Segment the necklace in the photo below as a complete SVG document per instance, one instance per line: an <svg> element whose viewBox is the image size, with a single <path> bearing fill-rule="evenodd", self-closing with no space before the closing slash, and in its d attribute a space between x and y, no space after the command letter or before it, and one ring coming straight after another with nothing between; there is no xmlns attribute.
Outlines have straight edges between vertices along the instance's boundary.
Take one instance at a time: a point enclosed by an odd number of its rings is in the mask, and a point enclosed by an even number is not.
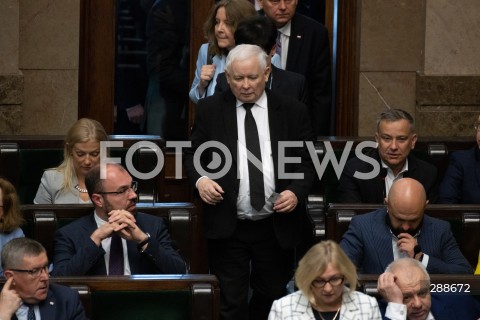
<svg viewBox="0 0 480 320"><path fill-rule="evenodd" d="M339 307L335 315L332 320L336 320L339 313L341 307ZM315 310L318 314L322 320L325 320L325 318L323 317L321 312L317 310Z"/></svg>
<svg viewBox="0 0 480 320"><path fill-rule="evenodd" d="M89 190L80 188L78 184L76 186L75 184L75 189L76 189L81 193L88 193L88 191Z"/></svg>

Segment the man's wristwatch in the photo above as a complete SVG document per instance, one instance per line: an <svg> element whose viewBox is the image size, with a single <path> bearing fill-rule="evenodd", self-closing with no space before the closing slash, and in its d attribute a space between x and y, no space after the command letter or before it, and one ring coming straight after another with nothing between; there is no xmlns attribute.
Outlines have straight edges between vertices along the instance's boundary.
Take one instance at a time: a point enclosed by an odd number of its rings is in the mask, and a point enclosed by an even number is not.
<svg viewBox="0 0 480 320"><path fill-rule="evenodd" d="M423 259L423 255L421 246L418 243L414 248L414 259L416 259L417 255L420 253L422 253L419 257L418 259L421 263Z"/></svg>
<svg viewBox="0 0 480 320"><path fill-rule="evenodd" d="M145 233L147 237L146 238L146 239L141 242L137 245L138 250L141 252L142 252L142 249L145 244L147 244L151 237L149 233L147 233L149 232Z"/></svg>

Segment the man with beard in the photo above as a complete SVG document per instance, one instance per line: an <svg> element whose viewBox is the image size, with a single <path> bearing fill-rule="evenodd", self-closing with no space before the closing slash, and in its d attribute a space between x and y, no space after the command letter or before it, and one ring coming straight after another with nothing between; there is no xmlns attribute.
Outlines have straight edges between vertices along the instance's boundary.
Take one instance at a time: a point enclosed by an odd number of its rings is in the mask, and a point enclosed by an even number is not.
<svg viewBox="0 0 480 320"><path fill-rule="evenodd" d="M380 274L394 260L404 257L409 257L420 261L427 269L430 274L472 274L473 270L461 252L453 236L448 222L433 218L424 214L424 210L427 203L425 190L420 182L411 178L403 178L393 183L386 201L386 208L382 208L373 212L353 217L348 229L341 240L340 245L358 268L360 273L373 274Z"/></svg>
<svg viewBox="0 0 480 320"><path fill-rule="evenodd" d="M81 218L59 229L55 235L54 246L53 270L51 275L58 276L155 274L174 274L186 272L186 264L178 252L173 248L166 226L161 218L146 214L136 212L136 192L137 182L133 181L128 172L120 164L106 164L106 179L101 179L101 166L96 166L89 171L86 177L86 186L95 211L90 215Z"/></svg>
<svg viewBox="0 0 480 320"><path fill-rule="evenodd" d="M0 319L17 319L82 320L87 318L77 292L68 287L49 282L47 250L38 242L28 238L16 238L7 243L2 249L2 264L6 281L1 291L0 298Z"/></svg>

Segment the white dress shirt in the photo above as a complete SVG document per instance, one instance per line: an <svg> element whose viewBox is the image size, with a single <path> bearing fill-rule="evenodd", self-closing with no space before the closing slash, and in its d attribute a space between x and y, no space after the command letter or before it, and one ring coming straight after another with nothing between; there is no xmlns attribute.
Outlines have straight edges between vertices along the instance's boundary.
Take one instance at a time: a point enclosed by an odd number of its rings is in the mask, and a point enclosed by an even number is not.
<svg viewBox="0 0 480 320"><path fill-rule="evenodd" d="M238 172L240 180L239 193L237 200L237 214L240 219L247 219L256 220L267 217L273 213L273 206L267 203L258 213L251 205L249 190L249 180L247 156L245 136L245 129L244 124L246 112L242 102L237 100L236 105L238 136ZM275 191L274 171L270 137L268 113L268 105L266 93L264 91L251 110L252 114L256 122L259 138L262 159L262 163L264 182L264 192L266 199Z"/></svg>

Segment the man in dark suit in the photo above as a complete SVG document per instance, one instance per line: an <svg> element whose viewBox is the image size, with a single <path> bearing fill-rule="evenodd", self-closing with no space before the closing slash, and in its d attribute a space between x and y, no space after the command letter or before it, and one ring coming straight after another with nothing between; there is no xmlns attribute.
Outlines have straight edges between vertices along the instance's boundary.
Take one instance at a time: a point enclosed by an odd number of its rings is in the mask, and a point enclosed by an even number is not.
<svg viewBox="0 0 480 320"><path fill-rule="evenodd" d="M303 75L293 72L283 70L271 64L271 57L275 52L275 45L277 33L276 27L271 20L263 16L254 16L240 21L235 32L234 36L236 44L250 44L257 45L263 49L267 55L267 66L271 68L266 87L277 93L289 95L308 106L307 93L305 79ZM217 76L217 81L215 93L224 92L230 90L230 88L225 77L225 73L222 73Z"/></svg>
<svg viewBox="0 0 480 320"><path fill-rule="evenodd" d="M59 229L54 237L54 254L52 275L59 276L153 274L173 274L186 272L186 264L180 255L172 246L168 231L162 219L151 215L136 212L136 183L122 166L118 164L106 164L106 179L100 179L101 166L94 167L86 175L86 186L95 210L92 214L81 218ZM112 254L112 248L116 248L118 253ZM111 265L115 260L115 266Z"/></svg>
<svg viewBox="0 0 480 320"><path fill-rule="evenodd" d="M77 320L87 319L77 292L65 286L49 283L48 260L45 248L37 241L27 238L16 238L7 243L3 248L2 255L2 264L6 281L0 295L0 319L28 319ZM30 317L35 314L35 318Z"/></svg>
<svg viewBox="0 0 480 320"><path fill-rule="evenodd" d="M374 203L383 204L393 182L404 177L416 179L421 183L426 191L430 203L436 203L438 195L437 172L436 167L413 156L410 151L415 147L417 139L414 126L414 118L407 112L400 109L389 109L381 114L377 122L375 138L378 145L376 149L367 149L362 159L355 157L347 161L340 178L338 190L339 203ZM372 172L373 167L371 163L365 161L365 157L369 157L371 161L375 161L381 168L375 176L368 178L355 177L356 172L365 174Z"/></svg>
<svg viewBox="0 0 480 320"><path fill-rule="evenodd" d="M197 106L196 115L191 137L192 145L185 153L185 167L192 184L203 202L204 228L208 243L210 271L219 278L221 293L221 319L267 319L272 301L286 295L286 285L293 275L294 265L293 249L301 239L301 224L305 214L304 201L311 187L315 172L304 143L313 139L308 113L304 105L292 98L278 95L265 88L268 72L265 53L259 46L243 44L231 49L226 62L226 74L231 90L201 100ZM261 160L260 164L248 154L245 146L253 153L251 134L257 132L256 140L262 155L255 156L256 160ZM248 304L249 284L252 290L251 300ZM252 117L257 126L254 130L251 125ZM219 155L217 147L221 150L225 157ZM221 157L224 167L217 163ZM253 176L254 171L262 169L259 173Z"/></svg>
<svg viewBox="0 0 480 320"><path fill-rule="evenodd" d="M475 123L475 130L476 144L472 149L453 152L450 157L450 161L439 189L439 203L458 204L480 204L480 116Z"/></svg>
<svg viewBox="0 0 480 320"><path fill-rule="evenodd" d="M377 287L380 294L388 305L386 307L384 302L379 303L382 313L384 319L388 319L395 320L399 319L420 320L432 319L437 320L449 320L480 319L480 304L470 294L459 292L445 292L437 294L430 294L430 277L426 269L419 261L409 258L403 258L393 262L387 267L385 272L379 276Z"/></svg>
<svg viewBox="0 0 480 320"><path fill-rule="evenodd" d="M402 257L409 257L421 261L430 273L441 274L473 274L472 268L461 252L453 236L448 222L433 218L424 214L424 210L427 203L424 187L416 180L409 178L404 178L395 182L390 191L387 202L387 208L382 208L370 213L354 216L347 231L343 236L340 245L361 273L372 274L380 274L392 261Z"/></svg>
<svg viewBox="0 0 480 320"><path fill-rule="evenodd" d="M308 99L314 132L318 136L334 135L332 108L332 84L330 55L328 34L326 29L321 23L295 12L298 0L258 0L259 4L262 8L266 16L273 20L280 34L278 43L280 55L274 56L273 64L283 69L305 75L308 87Z"/></svg>

